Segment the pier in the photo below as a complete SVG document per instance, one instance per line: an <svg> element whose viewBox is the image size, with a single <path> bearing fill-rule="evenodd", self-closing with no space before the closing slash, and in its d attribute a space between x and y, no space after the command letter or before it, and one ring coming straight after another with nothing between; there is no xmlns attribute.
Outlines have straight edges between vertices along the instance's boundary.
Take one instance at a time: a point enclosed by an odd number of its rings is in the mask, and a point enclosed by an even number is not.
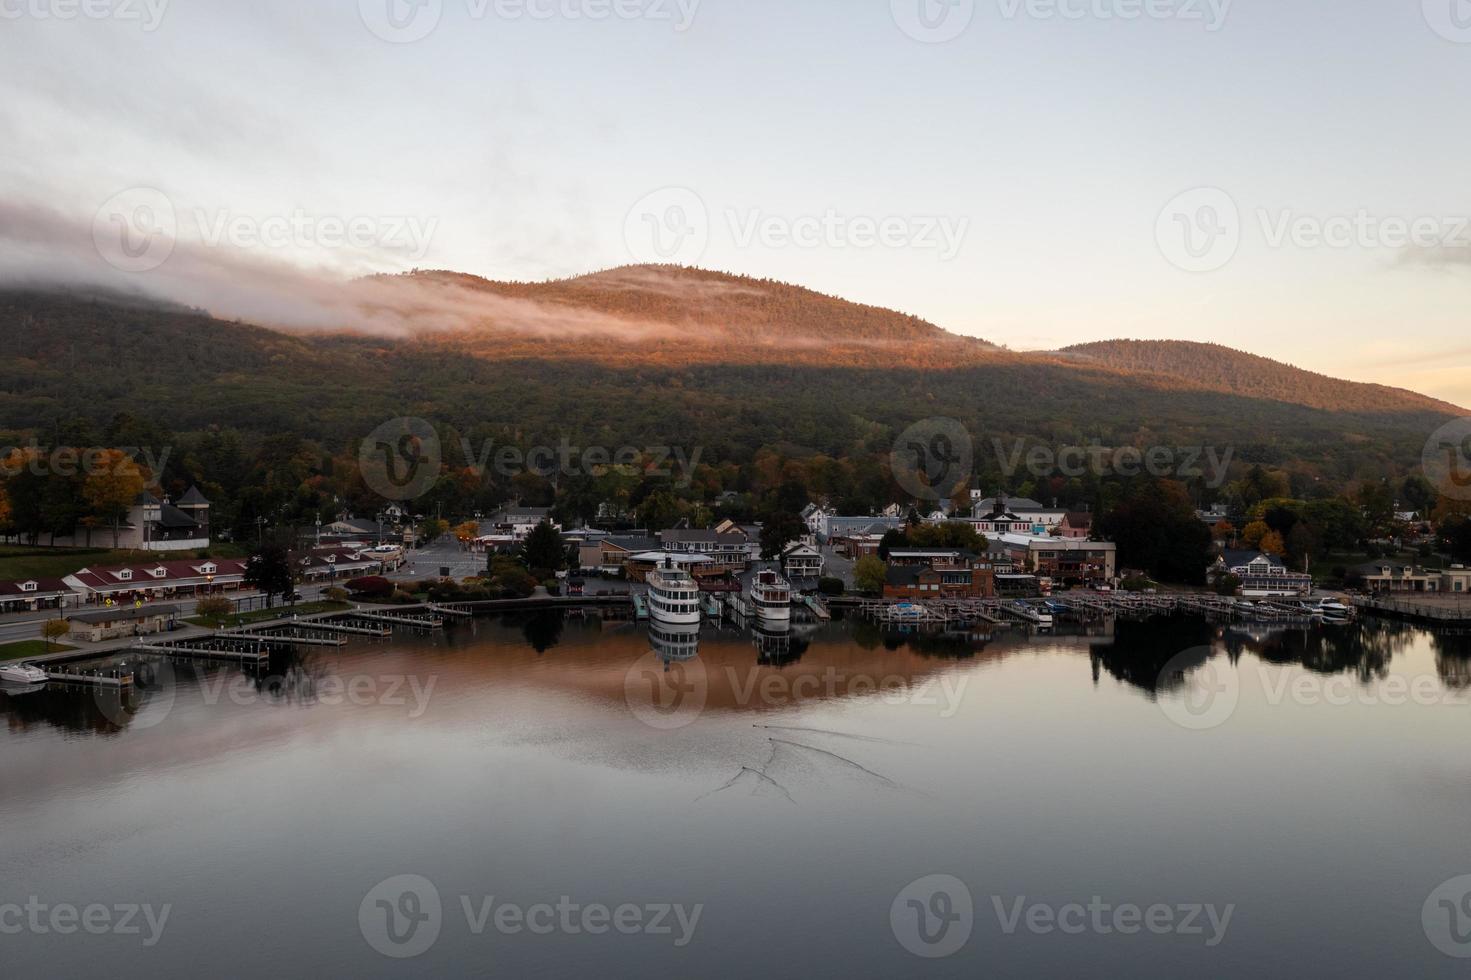
<svg viewBox="0 0 1471 980"><path fill-rule="evenodd" d="M1285 624L1307 623L1324 619L1322 615L1291 599L1262 599L1254 602L1211 594L1066 593L1048 599L971 599L895 600L861 599L856 602L859 615L881 623L961 625L1021 625L1042 629L1047 628L1049 617L1085 622L1114 617L1145 617L1186 612L1219 621ZM841 603L852 609L852 601Z"/></svg>

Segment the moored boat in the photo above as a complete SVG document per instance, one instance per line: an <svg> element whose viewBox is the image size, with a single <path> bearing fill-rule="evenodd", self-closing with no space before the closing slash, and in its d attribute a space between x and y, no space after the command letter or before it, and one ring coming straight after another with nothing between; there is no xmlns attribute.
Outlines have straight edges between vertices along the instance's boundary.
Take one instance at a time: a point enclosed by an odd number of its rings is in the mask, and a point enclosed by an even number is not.
<svg viewBox="0 0 1471 980"><path fill-rule="evenodd" d="M697 625L701 623L700 596L699 587L689 573L674 566L672 562L666 561L663 566L652 571L647 575L646 582L649 588L647 596L650 617L662 623L681 625Z"/></svg>
<svg viewBox="0 0 1471 980"><path fill-rule="evenodd" d="M764 570L757 573L752 580L747 590L747 597L757 616L764 621L774 623L789 623L791 619L792 590L790 584L778 573L772 570Z"/></svg>
<svg viewBox="0 0 1471 980"><path fill-rule="evenodd" d="M26 662L0 665L0 680L18 684L29 684L46 683L49 675L42 669Z"/></svg>

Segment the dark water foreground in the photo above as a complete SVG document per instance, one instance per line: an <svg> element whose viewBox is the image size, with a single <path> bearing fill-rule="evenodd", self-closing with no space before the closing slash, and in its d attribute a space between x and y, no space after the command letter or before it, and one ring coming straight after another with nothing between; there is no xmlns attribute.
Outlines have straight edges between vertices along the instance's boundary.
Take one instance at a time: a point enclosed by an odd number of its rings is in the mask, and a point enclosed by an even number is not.
<svg viewBox="0 0 1471 980"><path fill-rule="evenodd" d="M888 638L863 625L837 623L760 641L734 632L650 637L648 629L547 615L461 624L439 636L405 637L281 660L257 677L232 668L157 667L136 704L81 690L0 694L0 975L145 977L610 976L774 977L939 976L1465 976L1471 951L1471 827L1471 643L1388 622L1277 632L1234 632L1186 618L1119 624L1096 635Z"/></svg>

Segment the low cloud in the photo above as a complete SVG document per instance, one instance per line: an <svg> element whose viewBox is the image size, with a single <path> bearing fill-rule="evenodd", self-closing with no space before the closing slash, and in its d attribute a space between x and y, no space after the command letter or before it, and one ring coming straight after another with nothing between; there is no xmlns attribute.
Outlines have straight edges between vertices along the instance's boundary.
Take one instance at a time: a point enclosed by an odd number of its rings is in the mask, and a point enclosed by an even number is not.
<svg viewBox="0 0 1471 980"><path fill-rule="evenodd" d="M479 330L551 338L598 336L632 340L655 339L680 333L675 325L639 321L583 309L500 295L466 277L382 275L374 256L352 258L362 267L352 273L336 267L306 268L275 257L228 246L212 246L181 238L161 266L142 273L127 273L108 265L94 244L91 222L65 215L41 205L0 201L0 279L12 285L97 288L146 296L208 311L213 316L291 330L360 332L399 338L433 332Z"/></svg>

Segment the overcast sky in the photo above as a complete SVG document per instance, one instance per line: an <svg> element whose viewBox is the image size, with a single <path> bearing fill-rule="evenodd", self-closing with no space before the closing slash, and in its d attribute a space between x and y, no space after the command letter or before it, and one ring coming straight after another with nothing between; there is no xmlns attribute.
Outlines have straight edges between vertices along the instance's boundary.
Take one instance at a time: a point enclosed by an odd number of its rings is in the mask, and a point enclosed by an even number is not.
<svg viewBox="0 0 1471 980"><path fill-rule="evenodd" d="M1214 340L1336 375L1412 387L1471 407L1471 231L1470 157L1471 3L1466 0L626 0L171 0L0 0L0 217L0 258L8 275L48 268L58 247L39 226L58 219L95 232L153 221L180 241L341 274L420 267L449 268L495 278L542 279L655 258L780 279L920 315L945 327L1018 348L1048 348L1117 336ZM122 272L143 283L160 274L139 251L147 228L135 227Z"/></svg>

